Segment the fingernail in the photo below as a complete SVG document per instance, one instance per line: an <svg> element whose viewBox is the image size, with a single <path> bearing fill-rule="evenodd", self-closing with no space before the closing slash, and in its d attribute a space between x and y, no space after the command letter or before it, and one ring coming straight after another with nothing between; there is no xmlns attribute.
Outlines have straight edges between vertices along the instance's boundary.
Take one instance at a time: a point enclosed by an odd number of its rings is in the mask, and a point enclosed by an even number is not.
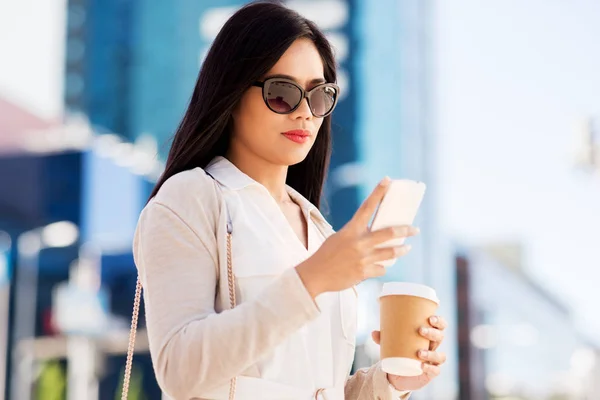
<svg viewBox="0 0 600 400"><path fill-rule="evenodd" d="M421 357L425 357L423 358L427 357L428 353L428 351L424 350L422 350L419 352L420 356Z"/></svg>
<svg viewBox="0 0 600 400"><path fill-rule="evenodd" d="M424 327L421 328L421 333L426 335L427 333L428 335L429 329L425 327Z"/></svg>
<svg viewBox="0 0 600 400"><path fill-rule="evenodd" d="M419 227L413 227L413 230L415 234L419 234L421 232Z"/></svg>
<svg viewBox="0 0 600 400"><path fill-rule="evenodd" d="M391 180L387 175L386 178L385 176L381 182L382 185L387 185Z"/></svg>
<svg viewBox="0 0 600 400"><path fill-rule="evenodd" d="M412 245L408 244L407 246L406 244L406 251L410 251L412 249Z"/></svg>
<svg viewBox="0 0 600 400"><path fill-rule="evenodd" d="M432 324L436 324L438 322L438 318L434 316L435 317L431 317L430 320Z"/></svg>

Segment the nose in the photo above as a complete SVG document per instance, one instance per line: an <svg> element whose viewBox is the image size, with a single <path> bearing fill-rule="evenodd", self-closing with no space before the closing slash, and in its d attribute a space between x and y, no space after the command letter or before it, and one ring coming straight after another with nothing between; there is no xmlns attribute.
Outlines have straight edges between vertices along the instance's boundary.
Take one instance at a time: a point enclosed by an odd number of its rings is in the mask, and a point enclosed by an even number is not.
<svg viewBox="0 0 600 400"><path fill-rule="evenodd" d="M310 109L307 98L303 98L300 104L296 110L292 113L290 115L291 118L295 120L300 119L306 120L310 120L314 117Z"/></svg>

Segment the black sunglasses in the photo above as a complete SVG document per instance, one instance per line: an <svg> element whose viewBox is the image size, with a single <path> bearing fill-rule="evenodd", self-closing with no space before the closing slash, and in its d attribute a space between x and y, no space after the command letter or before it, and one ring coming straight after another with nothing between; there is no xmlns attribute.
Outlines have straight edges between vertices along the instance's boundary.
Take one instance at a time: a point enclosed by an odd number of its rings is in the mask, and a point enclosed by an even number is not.
<svg viewBox="0 0 600 400"><path fill-rule="evenodd" d="M300 105L303 99L307 98L309 107L313 115L320 118L325 117L333 111L337 103L340 89L337 85L330 83L325 83L319 84L310 90L306 91L294 81L286 78L270 78L262 82L254 82L253 86L261 87L265 103L270 110L278 114L289 114L295 111Z"/></svg>

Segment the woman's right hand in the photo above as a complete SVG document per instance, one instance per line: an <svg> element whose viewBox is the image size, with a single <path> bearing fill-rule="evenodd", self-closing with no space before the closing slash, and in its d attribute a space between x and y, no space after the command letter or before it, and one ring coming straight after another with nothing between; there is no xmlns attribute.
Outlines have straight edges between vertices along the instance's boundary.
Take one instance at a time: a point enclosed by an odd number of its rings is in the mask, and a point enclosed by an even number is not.
<svg viewBox="0 0 600 400"><path fill-rule="evenodd" d="M368 224L388 189L390 182L390 178L384 178L360 207L350 221L340 230L329 237L315 253L304 262L296 267L299 275L307 289L313 298L324 292L339 291L349 288L369 278L383 276L387 269L378 263L403 256L410 250L410 245L403 245L390 247L378 248L379 245L391 239L409 237L418 234L419 230L411 226L401 226L386 228L371 232Z"/></svg>

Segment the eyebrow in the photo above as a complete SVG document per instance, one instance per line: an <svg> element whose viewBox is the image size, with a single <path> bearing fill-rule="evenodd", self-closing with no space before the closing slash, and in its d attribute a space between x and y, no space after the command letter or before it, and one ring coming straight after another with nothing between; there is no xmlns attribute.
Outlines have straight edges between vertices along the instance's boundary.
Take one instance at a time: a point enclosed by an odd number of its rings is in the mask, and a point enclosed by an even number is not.
<svg viewBox="0 0 600 400"><path fill-rule="evenodd" d="M275 75L270 75L265 78L265 79L276 78L283 78L291 80L297 82L299 81L295 78L289 75L281 74L273 74ZM326 83L326 80L323 78L315 78L308 82L311 84L315 84Z"/></svg>

